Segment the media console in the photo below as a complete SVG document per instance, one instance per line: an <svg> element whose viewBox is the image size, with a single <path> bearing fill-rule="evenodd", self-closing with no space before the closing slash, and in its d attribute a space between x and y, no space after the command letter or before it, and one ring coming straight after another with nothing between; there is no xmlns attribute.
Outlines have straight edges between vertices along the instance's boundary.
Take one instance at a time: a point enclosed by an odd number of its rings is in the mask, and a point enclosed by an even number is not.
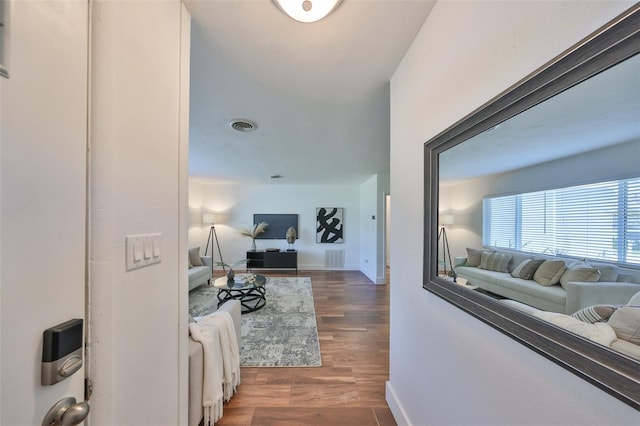
<svg viewBox="0 0 640 426"><path fill-rule="evenodd" d="M256 250L246 251L247 267L249 269L258 269L262 268L279 269L295 269L297 275L297 251L274 251Z"/></svg>

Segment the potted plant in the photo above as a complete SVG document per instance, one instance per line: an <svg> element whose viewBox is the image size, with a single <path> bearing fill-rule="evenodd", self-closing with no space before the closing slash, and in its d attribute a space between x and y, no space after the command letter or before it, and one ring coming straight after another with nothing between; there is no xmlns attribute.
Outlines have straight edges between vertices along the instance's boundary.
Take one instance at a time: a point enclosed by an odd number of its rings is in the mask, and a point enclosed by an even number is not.
<svg viewBox="0 0 640 426"><path fill-rule="evenodd" d="M216 265L228 268L228 270L226 274L227 278L228 285L232 285L234 281L235 277L235 272L233 268L248 261L248 259L242 259L232 264L230 264L223 262L215 262Z"/></svg>
<svg viewBox="0 0 640 426"><path fill-rule="evenodd" d="M247 229L240 229L240 233L244 236L248 236L248 237L252 238L252 245L251 250L255 251L256 247L255 240L258 235L264 232L268 226L268 223L264 222L260 222L259 224L255 224L251 230Z"/></svg>

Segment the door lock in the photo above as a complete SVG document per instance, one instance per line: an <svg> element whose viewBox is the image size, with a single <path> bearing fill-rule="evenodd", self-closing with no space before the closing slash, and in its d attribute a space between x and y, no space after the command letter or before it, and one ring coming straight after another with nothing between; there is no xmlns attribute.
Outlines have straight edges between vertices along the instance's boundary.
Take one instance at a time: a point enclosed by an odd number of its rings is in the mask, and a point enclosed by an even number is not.
<svg viewBox="0 0 640 426"><path fill-rule="evenodd" d="M84 421L88 415L91 408L86 400L78 403L74 397L68 397L60 400L48 411L43 420L42 426L76 425Z"/></svg>

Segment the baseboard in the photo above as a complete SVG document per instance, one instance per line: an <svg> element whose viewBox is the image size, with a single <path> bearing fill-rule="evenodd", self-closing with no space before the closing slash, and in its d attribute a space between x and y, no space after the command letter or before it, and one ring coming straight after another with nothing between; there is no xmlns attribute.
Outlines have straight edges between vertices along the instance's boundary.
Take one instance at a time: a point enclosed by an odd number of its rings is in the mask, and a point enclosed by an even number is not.
<svg viewBox="0 0 640 426"><path fill-rule="evenodd" d="M399 426L412 426L404 410L393 389L393 387L388 380L386 383L386 391L385 398L388 405L393 415L396 422Z"/></svg>

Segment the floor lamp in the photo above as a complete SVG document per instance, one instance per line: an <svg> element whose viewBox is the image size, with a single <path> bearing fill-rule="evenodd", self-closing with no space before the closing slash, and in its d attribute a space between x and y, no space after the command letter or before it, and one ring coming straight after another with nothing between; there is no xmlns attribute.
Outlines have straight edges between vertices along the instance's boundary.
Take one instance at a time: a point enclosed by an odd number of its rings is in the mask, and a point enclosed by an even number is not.
<svg viewBox="0 0 640 426"><path fill-rule="evenodd" d="M451 276L453 277L453 281L456 282L456 276L451 259L449 245L445 227L453 224L453 215L442 215L440 218L441 225L440 230L438 236L438 243L442 242L442 248L444 268L444 274L448 277L447 268L447 259L451 268Z"/></svg>
<svg viewBox="0 0 640 426"><path fill-rule="evenodd" d="M224 274L226 275L226 271L224 263L222 257L219 242L215 228L214 218L214 214L210 213L203 213L202 218L203 224L211 224L210 230L205 250L205 257L208 253L209 245L211 242L211 248L212 254L211 265L212 277L213 275L214 266L213 257L213 250L214 252L213 243L214 238L217 247Z"/></svg>

